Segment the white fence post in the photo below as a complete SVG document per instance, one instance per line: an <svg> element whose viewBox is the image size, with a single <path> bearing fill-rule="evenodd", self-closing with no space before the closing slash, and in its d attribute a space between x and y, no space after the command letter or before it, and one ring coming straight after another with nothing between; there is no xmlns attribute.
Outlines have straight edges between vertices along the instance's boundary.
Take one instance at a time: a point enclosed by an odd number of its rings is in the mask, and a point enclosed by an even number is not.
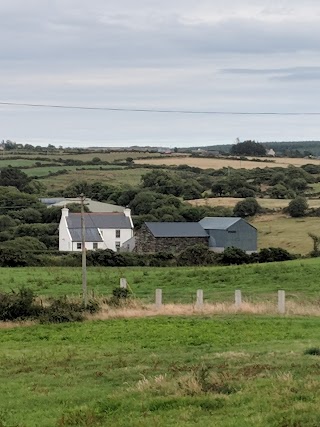
<svg viewBox="0 0 320 427"><path fill-rule="evenodd" d="M197 290L196 309L197 308L203 308L203 290L199 290L201 289Z"/></svg>
<svg viewBox="0 0 320 427"><path fill-rule="evenodd" d="M278 293L278 312L281 314L285 314L286 309L285 306L285 291L283 290L279 290Z"/></svg>
<svg viewBox="0 0 320 427"><path fill-rule="evenodd" d="M127 282L126 278L120 278L120 288L128 289L127 288Z"/></svg>
<svg viewBox="0 0 320 427"><path fill-rule="evenodd" d="M238 308L240 308L242 303L242 295L241 290L236 290L235 293L235 306Z"/></svg>
<svg viewBox="0 0 320 427"><path fill-rule="evenodd" d="M155 302L156 307L159 308L162 306L162 289L156 289Z"/></svg>

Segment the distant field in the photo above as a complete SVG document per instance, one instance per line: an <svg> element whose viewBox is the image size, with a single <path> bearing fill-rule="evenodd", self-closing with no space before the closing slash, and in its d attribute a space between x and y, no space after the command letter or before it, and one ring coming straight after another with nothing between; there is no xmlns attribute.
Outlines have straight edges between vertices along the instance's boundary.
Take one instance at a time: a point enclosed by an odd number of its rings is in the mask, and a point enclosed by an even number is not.
<svg viewBox="0 0 320 427"><path fill-rule="evenodd" d="M258 229L258 244L260 248L275 246L284 248L293 253L299 253L304 255L310 252L313 248L312 240L308 235L308 233L312 233L316 235L320 235L320 218L316 217L307 217L299 219L286 217L282 215L265 215L256 217L251 223Z"/></svg>
<svg viewBox="0 0 320 427"><path fill-rule="evenodd" d="M0 153L0 168L1 168L9 166L16 167L20 167L22 168L28 166L33 166L37 162L36 160L24 159L2 159ZM44 160L40 162L43 163L50 163L50 161L46 161Z"/></svg>
<svg viewBox="0 0 320 427"><path fill-rule="evenodd" d="M218 198L196 199L187 201L189 203L196 206L223 206L233 208L240 201L245 200L240 198L224 197L216 197ZM288 206L291 200L287 199L276 199L258 198L257 200L260 206L264 208L275 209L282 209ZM309 199L308 202L309 207L316 208L320 207L320 199Z"/></svg>
<svg viewBox="0 0 320 427"><path fill-rule="evenodd" d="M0 424L9 427L97 427L101 426L124 427L267 427L318 427L320 423L320 394L319 357L303 354L306 349L319 346L320 318L307 318L231 315L225 316L181 318L124 319L57 325L41 325L0 330L0 395Z"/></svg>
<svg viewBox="0 0 320 427"><path fill-rule="evenodd" d="M77 171L70 171L70 173L46 178L42 179L41 182L47 186L48 190L58 190L66 188L69 185L80 181L95 182L100 182L105 184L120 185L129 185L134 186L140 184L141 176L150 170L141 168L138 169L131 169L121 170L123 169L108 171L93 170ZM63 167L59 168L63 170Z"/></svg>
<svg viewBox="0 0 320 427"><path fill-rule="evenodd" d="M50 172L53 173L62 170L74 171L78 170L82 168L82 166L73 166L62 165L58 166L38 167L26 169L22 169L28 176L32 176L41 177L48 175ZM86 170L81 171L83 175L88 170L100 170L100 166L104 169L119 169L119 170L123 169L123 166L116 166L112 165L108 166L106 165L102 166L96 165L85 165L87 166L83 166Z"/></svg>
<svg viewBox="0 0 320 427"><path fill-rule="evenodd" d="M315 164L320 165L320 160L312 159L281 158L271 159L275 162L261 162L227 159L211 158L173 157L174 158L136 160L135 163L140 164L165 165L165 166L172 165L188 165L193 167L197 167L205 169L219 169L225 167L231 167L237 169L241 168L248 169L260 168L275 167L288 167L289 165L300 166L307 164ZM261 158L261 160L265 160L265 158Z"/></svg>
<svg viewBox="0 0 320 427"><path fill-rule="evenodd" d="M203 289L206 302L229 302L234 300L234 289L241 289L245 298L253 302L268 301L276 302L276 293L278 289L286 289L288 298L296 302L308 302L319 298L320 292L320 264L318 259L309 259L281 263L259 264L225 267L218 266L206 267L185 267L168 268L134 267L116 268L94 267L88 268L88 286L90 290L95 290L96 295L110 295L113 289L118 286L121 277L126 277L134 295L146 302L153 302L156 288L163 288L164 303L180 302L187 303L194 303L197 289ZM60 295L78 295L81 291L81 268L67 268L54 267L50 268L0 268L0 291L8 291L12 289L17 289L23 285L31 288L39 295L49 296ZM271 246L275 246L275 241Z"/></svg>
<svg viewBox="0 0 320 427"><path fill-rule="evenodd" d="M61 158L64 159L74 159L86 161L91 161L94 157L98 157L102 160L112 162L116 160L125 160L128 156L134 159L136 158L164 156L159 153L154 153L131 151L133 152L128 151L129 152L107 152L79 153L81 154L75 153L51 152L32 153L24 154L15 153L11 153L11 155L20 155L28 159L28 157L41 157L55 159Z"/></svg>

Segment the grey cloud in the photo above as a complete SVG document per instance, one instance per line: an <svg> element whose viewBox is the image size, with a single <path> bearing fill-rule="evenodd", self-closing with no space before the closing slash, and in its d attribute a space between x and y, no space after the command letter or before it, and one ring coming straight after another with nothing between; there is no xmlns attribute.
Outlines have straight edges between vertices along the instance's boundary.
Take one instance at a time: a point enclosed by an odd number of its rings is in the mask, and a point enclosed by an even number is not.
<svg viewBox="0 0 320 427"><path fill-rule="evenodd" d="M270 80L281 81L295 81L316 80L320 80L320 66L306 66L302 67L275 68L263 69L251 69L245 68L225 69L221 70L222 73L229 74L241 75L262 76L269 76Z"/></svg>

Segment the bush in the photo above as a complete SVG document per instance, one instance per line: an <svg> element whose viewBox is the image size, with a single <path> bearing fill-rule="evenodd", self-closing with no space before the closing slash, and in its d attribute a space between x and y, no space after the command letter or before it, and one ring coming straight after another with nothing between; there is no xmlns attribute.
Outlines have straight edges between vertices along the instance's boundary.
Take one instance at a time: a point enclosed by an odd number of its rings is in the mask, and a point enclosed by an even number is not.
<svg viewBox="0 0 320 427"><path fill-rule="evenodd" d="M0 293L0 321L6 321L21 320L29 318L34 318L38 317L41 312L42 308L35 303L35 296L32 290L24 288L21 288L18 292L4 293Z"/></svg>
<svg viewBox="0 0 320 427"><path fill-rule="evenodd" d="M175 255L169 252L159 252L151 255L150 254L150 258L149 265L155 267L163 267L175 264Z"/></svg>
<svg viewBox="0 0 320 427"><path fill-rule="evenodd" d="M0 321L8 321L32 319L36 320L37 318L42 323L57 323L79 321L83 321L85 312L93 313L97 312L101 309L99 305L95 300L90 300L85 308L83 303L69 301L65 298L51 299L48 306L44 307L36 303L34 291L22 287L18 292L2 293L0 295Z"/></svg>
<svg viewBox="0 0 320 427"><path fill-rule="evenodd" d="M128 289L124 288L115 288L114 290L113 288L112 296L107 302L108 305L116 307L120 307L126 305L133 294Z"/></svg>
<svg viewBox="0 0 320 427"><path fill-rule="evenodd" d="M235 216L244 217L248 217L256 215L261 209L261 208L256 199L255 198L249 197L244 200L237 203L234 209L234 214Z"/></svg>
<svg viewBox="0 0 320 427"><path fill-rule="evenodd" d="M219 260L221 264L227 265L231 265L235 264L238 265L242 264L246 264L250 262L250 256L248 255L242 250L238 248L234 247L228 247L230 248L226 248L224 252L219 256Z"/></svg>
<svg viewBox="0 0 320 427"><path fill-rule="evenodd" d="M215 263L216 259L216 255L211 251L210 251L206 245L199 244L187 248L182 252L181 252L177 258L177 262L179 266L200 265L210 265Z"/></svg>
<svg viewBox="0 0 320 427"><path fill-rule="evenodd" d="M311 355L320 356L320 348L316 347L311 348L307 349L304 352L305 355Z"/></svg>
<svg viewBox="0 0 320 427"><path fill-rule="evenodd" d="M281 248L275 248L271 247L269 248L265 248L261 249L258 255L259 262L261 263L274 262L278 262L292 260L296 258L296 256Z"/></svg>
<svg viewBox="0 0 320 427"><path fill-rule="evenodd" d="M299 196L293 200L288 204L287 210L290 216L293 217L304 217L308 208L308 204L306 198Z"/></svg>

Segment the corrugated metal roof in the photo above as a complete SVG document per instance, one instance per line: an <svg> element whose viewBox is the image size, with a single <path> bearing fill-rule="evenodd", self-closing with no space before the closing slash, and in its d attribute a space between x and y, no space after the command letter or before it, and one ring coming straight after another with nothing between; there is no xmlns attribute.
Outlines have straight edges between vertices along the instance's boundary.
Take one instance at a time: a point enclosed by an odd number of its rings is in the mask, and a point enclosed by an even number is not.
<svg viewBox="0 0 320 427"><path fill-rule="evenodd" d="M91 212L99 212L103 213L108 212L123 212L125 208L121 206L108 203L105 203L93 200L89 198L85 198L85 204ZM39 200L43 203L50 207L62 207L66 205L75 203L80 204L82 199L78 198L40 198Z"/></svg>
<svg viewBox="0 0 320 427"><path fill-rule="evenodd" d="M88 242L101 242L103 241L97 229L98 228L86 228L85 231L85 241ZM72 228L70 229L69 229L72 240L72 241L76 242L80 242L82 241L82 237L81 228Z"/></svg>
<svg viewBox="0 0 320 427"><path fill-rule="evenodd" d="M145 224L151 232L155 237L208 237L208 235L204 229L203 229L199 223L195 222L146 222Z"/></svg>
<svg viewBox="0 0 320 427"><path fill-rule="evenodd" d="M85 213L84 216L85 224L85 228L116 229L132 229L131 224L129 218L122 213L96 214L98 213ZM81 228L81 215L76 213L70 213L66 218L69 229L76 228Z"/></svg>
<svg viewBox="0 0 320 427"><path fill-rule="evenodd" d="M215 230L213 229L220 230L226 230L231 226L241 220L243 218L235 217L206 217L202 219L199 223L205 230L210 230L208 229Z"/></svg>

